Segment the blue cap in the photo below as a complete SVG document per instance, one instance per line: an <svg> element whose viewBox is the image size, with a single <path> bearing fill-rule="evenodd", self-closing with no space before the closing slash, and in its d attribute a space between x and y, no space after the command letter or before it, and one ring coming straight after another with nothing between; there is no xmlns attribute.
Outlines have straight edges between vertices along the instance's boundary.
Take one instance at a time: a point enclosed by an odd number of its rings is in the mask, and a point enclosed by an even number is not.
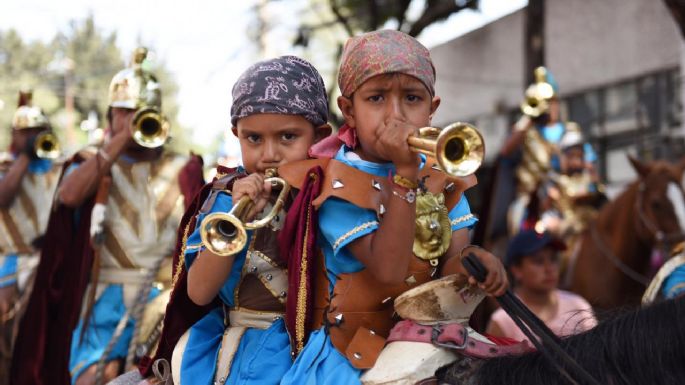
<svg viewBox="0 0 685 385"><path fill-rule="evenodd" d="M510 240L505 257L504 264L508 267L516 263L524 256L530 255L548 246L558 251L566 249L565 243L548 232L539 233L532 229L530 230L523 230Z"/></svg>

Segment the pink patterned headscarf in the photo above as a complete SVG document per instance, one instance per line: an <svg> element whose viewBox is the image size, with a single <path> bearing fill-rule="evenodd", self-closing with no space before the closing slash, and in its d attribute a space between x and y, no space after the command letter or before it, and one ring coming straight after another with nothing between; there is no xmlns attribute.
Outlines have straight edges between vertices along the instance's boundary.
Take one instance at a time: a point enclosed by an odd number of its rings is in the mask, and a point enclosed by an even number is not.
<svg viewBox="0 0 685 385"><path fill-rule="evenodd" d="M342 54L338 82L339 87L343 96L350 97L364 82L373 77L384 74L399 73L412 76L420 80L427 88L431 95L435 95L435 71L428 49L414 38L402 32L394 30L381 30L368 33L349 39L346 43Z"/></svg>
<svg viewBox="0 0 685 385"><path fill-rule="evenodd" d="M365 82L371 78L380 75L396 73L405 74L416 78L424 84L432 96L435 95L435 70L428 49L412 37L402 32L394 30L381 30L363 34L349 39L346 43L342 54L338 80L338 85L343 96L350 97ZM310 155L316 157L333 157L343 143L354 149L357 145L356 134L354 129L345 124L339 130L337 136L327 138L313 146L310 150Z"/></svg>

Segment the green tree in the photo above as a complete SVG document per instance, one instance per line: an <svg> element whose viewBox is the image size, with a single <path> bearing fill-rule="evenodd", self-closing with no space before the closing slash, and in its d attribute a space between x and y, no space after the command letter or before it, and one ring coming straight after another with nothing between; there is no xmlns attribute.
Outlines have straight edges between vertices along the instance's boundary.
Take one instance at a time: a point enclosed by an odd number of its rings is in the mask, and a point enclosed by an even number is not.
<svg viewBox="0 0 685 385"><path fill-rule="evenodd" d="M49 116L55 129L67 148L76 149L85 143L87 135L78 128L80 121L92 111L96 113L102 126L106 125L106 114L108 102L108 87L112 77L129 62L131 53L121 51L116 44L116 32L106 33L97 27L94 17L90 15L85 19L72 21L65 32L60 32L49 42L24 42L16 31L0 32L0 99L6 104L0 112L0 127L9 127L12 115L15 110L18 90L27 87L34 89L34 104L42 107ZM164 111L175 130L178 108L176 97L178 86L162 60L151 63L152 70L158 76L163 92ZM7 145L9 135L0 135L0 144ZM183 149L185 141L177 140L174 145L178 149Z"/></svg>

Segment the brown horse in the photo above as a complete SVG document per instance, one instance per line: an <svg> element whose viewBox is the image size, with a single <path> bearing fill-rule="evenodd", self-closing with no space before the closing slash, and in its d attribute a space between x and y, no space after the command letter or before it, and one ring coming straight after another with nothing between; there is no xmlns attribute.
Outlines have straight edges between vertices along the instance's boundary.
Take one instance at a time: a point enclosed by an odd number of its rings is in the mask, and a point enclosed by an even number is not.
<svg viewBox="0 0 685 385"><path fill-rule="evenodd" d="M676 243L683 240L682 220L676 212L677 205L683 203L682 175L685 168L685 162L676 165L661 161L642 163L630 157L631 164L638 174L638 180L632 183L614 200L604 205L595 222L590 224L579 241L570 283L570 289L586 298L594 306L603 310L629 304L637 304L649 281L650 259L653 248L668 250Z"/></svg>

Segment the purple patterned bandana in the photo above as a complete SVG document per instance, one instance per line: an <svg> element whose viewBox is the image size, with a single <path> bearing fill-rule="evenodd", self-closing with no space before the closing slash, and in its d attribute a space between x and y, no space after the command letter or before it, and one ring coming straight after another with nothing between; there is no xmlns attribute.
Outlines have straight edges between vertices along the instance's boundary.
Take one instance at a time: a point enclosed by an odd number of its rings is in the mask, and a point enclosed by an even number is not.
<svg viewBox="0 0 685 385"><path fill-rule="evenodd" d="M293 56L283 56L278 58L262 61L253 65L242 74L235 84L232 91L233 101L231 109L231 122L234 127L239 119L255 114L272 114L301 115L316 127L323 125L328 122L328 101L324 83L318 71L306 60Z"/></svg>
<svg viewBox="0 0 685 385"><path fill-rule="evenodd" d="M420 80L427 88L431 95L435 95L435 70L428 49L412 37L402 32L393 30L379 30L351 38L346 42L341 59L338 83L342 95L349 97L367 80L375 76L392 73L399 73L412 76Z"/></svg>

